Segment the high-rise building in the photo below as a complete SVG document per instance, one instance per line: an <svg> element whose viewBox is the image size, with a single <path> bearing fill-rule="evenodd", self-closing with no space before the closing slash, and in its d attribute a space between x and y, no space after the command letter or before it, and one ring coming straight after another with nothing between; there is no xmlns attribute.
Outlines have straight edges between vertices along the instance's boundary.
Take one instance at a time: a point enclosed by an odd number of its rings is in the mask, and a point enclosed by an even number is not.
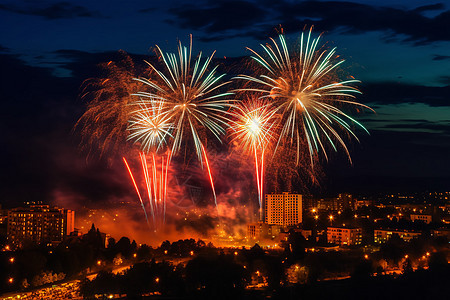
<svg viewBox="0 0 450 300"><path fill-rule="evenodd" d="M51 207L48 205L32 205L25 207L8 210L7 237L10 244L16 247L21 247L25 243L41 244L42 243L53 243L62 241L66 235L69 235L74 229L74 224L75 212L71 210L68 210L55 207Z"/></svg>
<svg viewBox="0 0 450 300"><path fill-rule="evenodd" d="M265 210L265 223L272 225L289 226L296 225L302 223L302 195L298 194L293 194L286 192L281 193L283 194L266 194L264 206Z"/></svg>

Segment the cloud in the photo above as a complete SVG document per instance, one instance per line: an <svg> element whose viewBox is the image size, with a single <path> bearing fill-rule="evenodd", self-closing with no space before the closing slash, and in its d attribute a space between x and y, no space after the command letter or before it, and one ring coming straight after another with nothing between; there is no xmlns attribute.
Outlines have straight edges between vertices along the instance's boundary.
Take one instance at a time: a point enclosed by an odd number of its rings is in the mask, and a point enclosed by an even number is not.
<svg viewBox="0 0 450 300"><path fill-rule="evenodd" d="M39 16L49 20L62 19L68 19L82 17L100 17L100 13L96 11L92 11L82 6L72 4L68 2L58 2L42 7L34 6L20 7L16 5L12 4L0 4L0 10L2 10L25 15Z"/></svg>
<svg viewBox="0 0 450 300"><path fill-rule="evenodd" d="M450 86L450 76L440 76L438 79L439 82L446 85Z"/></svg>
<svg viewBox="0 0 450 300"><path fill-rule="evenodd" d="M440 122L418 121L412 120L407 123L401 123L401 121L393 124L388 124L383 126L382 129L400 129L404 131L410 131L408 130L416 131L418 130L423 131L440 133L449 134L450 136L450 122Z"/></svg>
<svg viewBox="0 0 450 300"><path fill-rule="evenodd" d="M169 21L181 27L205 31L205 39L222 39L232 37L231 31L238 36L245 34L258 39L265 39L273 32L273 28L279 24L288 32L296 32L306 25L315 25L317 29L326 31L337 30L343 30L348 33L356 33L372 31L383 31L389 39L400 37L415 44L419 44L450 40L450 31L441 29L450 27L450 10L442 11L446 8L441 4L437 4L424 6L411 10L389 7L380 7L352 2L318 1L298 1L293 2L283 1L270 1L258 2L241 0L243 1L219 2L210 2L182 7L173 8L168 11L174 17ZM432 17L427 17L423 13L432 10L442 12Z"/></svg>
<svg viewBox="0 0 450 300"><path fill-rule="evenodd" d="M404 84L392 82L387 82L383 83L372 83L366 84L361 87L363 94L360 98L363 103L387 104L418 103L424 103L434 107L441 106L450 106L450 85L442 87L434 87L408 84Z"/></svg>
<svg viewBox="0 0 450 300"><path fill-rule="evenodd" d="M243 35L250 27L254 27L266 19L267 13L260 4L249 1L235 0L231 1L211 1L206 3L191 5L181 6L169 9L169 13L174 17L167 20L167 23L174 24L196 30L202 30L207 34L201 39L205 41L212 40L219 40L239 35Z"/></svg>
<svg viewBox="0 0 450 300"><path fill-rule="evenodd" d="M10 49L1 45L0 46L0 52L6 53L5 52L7 53L10 52Z"/></svg>
<svg viewBox="0 0 450 300"><path fill-rule="evenodd" d="M439 55L435 54L435 56L434 54L432 60L437 61L446 60L450 60L450 56L448 55Z"/></svg>

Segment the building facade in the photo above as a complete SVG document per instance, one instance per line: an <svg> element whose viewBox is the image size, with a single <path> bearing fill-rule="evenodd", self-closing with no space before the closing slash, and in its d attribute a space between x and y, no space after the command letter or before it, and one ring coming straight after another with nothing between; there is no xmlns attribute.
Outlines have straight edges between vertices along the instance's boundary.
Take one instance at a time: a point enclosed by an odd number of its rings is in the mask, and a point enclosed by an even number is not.
<svg viewBox="0 0 450 300"><path fill-rule="evenodd" d="M411 214L410 217L412 222L418 221L422 221L427 224L431 223L432 221L432 217L431 215L423 214Z"/></svg>
<svg viewBox="0 0 450 300"><path fill-rule="evenodd" d="M360 245L362 241L362 229L354 227L345 227L337 226L335 227L327 227L327 242L341 246Z"/></svg>
<svg viewBox="0 0 450 300"><path fill-rule="evenodd" d="M61 242L65 236L70 234L74 229L75 212L71 210L67 210L55 207L51 207L47 205L33 205L23 208L16 208L8 211L7 232L7 238L9 243L15 247L20 247L27 243L39 244L46 243L54 243Z"/></svg>
<svg viewBox="0 0 450 300"><path fill-rule="evenodd" d="M410 230L388 229L375 229L374 232L374 242L377 243L384 243L392 237L392 235L396 234L402 239L407 242L421 235L421 232L414 231Z"/></svg>
<svg viewBox="0 0 450 300"><path fill-rule="evenodd" d="M264 209L265 217L265 223L270 225L289 226L296 225L302 223L302 195L298 194L293 194L286 192L281 193L283 194L266 194L265 197Z"/></svg>
<svg viewBox="0 0 450 300"><path fill-rule="evenodd" d="M281 226L275 225L270 225L262 222L258 222L256 223L251 223L247 224L247 237L250 238L257 239L261 238L272 239L276 238L280 233L281 231Z"/></svg>

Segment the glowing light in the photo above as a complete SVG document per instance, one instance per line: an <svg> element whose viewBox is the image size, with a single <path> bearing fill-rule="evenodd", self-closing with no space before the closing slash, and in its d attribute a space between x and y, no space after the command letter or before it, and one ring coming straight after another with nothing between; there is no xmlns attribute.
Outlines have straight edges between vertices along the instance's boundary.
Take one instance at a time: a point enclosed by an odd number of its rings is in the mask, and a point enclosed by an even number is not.
<svg viewBox="0 0 450 300"><path fill-rule="evenodd" d="M301 151L301 140L306 139L311 160L313 166L313 157L321 151L328 160L325 143L329 143L336 152L337 145L341 145L351 162L349 151L343 139L339 134L335 127L343 129L358 140L350 126L353 122L367 132L362 125L343 111L338 106L347 105L370 109L368 106L353 101L354 95L361 92L352 85L360 81L352 79L341 81L336 81L338 67L345 61L338 59L335 48L329 51L318 48L320 37L311 38L312 26L308 33L301 33L299 50L296 54L289 50L284 35L279 34L279 43L272 39L272 44L262 45L265 55L261 55L255 51L247 48L255 55L251 57L260 65L259 77L240 75L234 78L247 81L250 85L238 90L261 93L260 99L271 98L281 117L281 130L278 136L277 146L283 144L296 145L297 158L296 160L298 165Z"/></svg>
<svg viewBox="0 0 450 300"><path fill-rule="evenodd" d="M148 120L147 113L142 116L138 115L143 107L157 107L157 110L149 110L152 121L158 115L157 122L150 122L148 126L141 126L139 122L137 132L140 137L146 136L140 140L153 144L160 140L166 142L165 136L172 136L171 153L176 156L182 147L194 146L198 159L203 167L204 161L207 167L215 202L217 203L211 172L207 158L202 133L205 129L220 141L220 136L225 133L224 127L229 123L228 110L234 101L226 98L234 93L227 92L219 93L217 92L230 82L220 83L224 75L216 75L217 66L210 71L206 71L213 57L214 53L203 62L201 53L193 62L192 55L192 35L189 48L182 46L180 41L178 48L178 55L171 53L165 53L157 46L158 55L162 60L164 68L160 70L153 65L147 62L153 72L153 76L149 78L137 78L136 81L144 84L145 90L132 94L139 97L137 115L140 120ZM166 124L167 126L156 126L156 124Z"/></svg>
<svg viewBox="0 0 450 300"><path fill-rule="evenodd" d="M262 221L262 205L264 189L264 156L266 149L270 146L274 139L274 134L276 123L275 115L276 111L270 104L256 99L248 99L248 101L240 103L235 106L230 130L230 134L232 141L236 141L245 152L253 153L254 158L257 183L258 199L260 207L260 218Z"/></svg>

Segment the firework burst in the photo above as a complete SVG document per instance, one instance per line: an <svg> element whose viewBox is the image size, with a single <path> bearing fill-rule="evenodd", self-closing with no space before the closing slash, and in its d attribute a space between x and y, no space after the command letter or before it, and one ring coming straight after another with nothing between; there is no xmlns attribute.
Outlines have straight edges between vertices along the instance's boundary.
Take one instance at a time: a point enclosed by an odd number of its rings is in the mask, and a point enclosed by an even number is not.
<svg viewBox="0 0 450 300"><path fill-rule="evenodd" d="M224 75L216 75L217 66L210 71L208 69L214 53L202 63L202 52L193 62L192 59L192 36L190 47L183 47L180 41L178 48L178 56L173 53L165 53L157 46L157 51L164 64L164 70L161 71L147 61L155 75L149 78L141 78L135 79L145 84L147 91L142 91L135 94L140 97L142 102L149 101L160 101L163 106L162 112L173 125L173 137L172 150L174 154L178 153L182 146L187 144L186 140L188 135L192 138L198 158L202 163L203 159L202 150L203 143L201 134L205 129L211 133L220 141L220 136L226 132L224 128L228 122L227 111L232 105L233 101L227 98L233 94L229 92L217 93L217 91L230 82L220 82Z"/></svg>
<svg viewBox="0 0 450 300"><path fill-rule="evenodd" d="M279 42L271 38L272 44L261 45L265 54L260 54L253 50L248 48L253 54L252 58L257 62L261 70L260 76L239 75L235 78L245 80L250 84L239 91L248 91L261 93L261 99L270 98L281 116L281 123L279 136L276 149L282 143L294 144L296 148L296 162L299 163L301 148L301 140L306 138L312 166L314 156L322 151L328 160L325 144L329 143L333 149L337 152L337 145L341 145L350 160L350 155L344 140L338 132L340 128L358 140L351 127L352 122L367 132L364 126L344 112L340 107L346 105L361 107L370 109L369 107L353 100L360 91L354 85L360 81L352 79L342 81L336 80L338 68L345 60L338 60L335 47L329 51L319 46L321 36L315 38L311 37L312 27L308 33L301 34L298 52L290 51L283 34L279 34Z"/></svg>
<svg viewBox="0 0 450 300"><path fill-rule="evenodd" d="M130 104L136 107L130 111L128 130L129 132L127 139L139 144L142 151L147 153L150 152L156 153L168 143L168 139L172 137L171 132L173 128L173 124L169 120L168 113L163 111L164 106L163 102L150 99L147 101L143 101L140 99Z"/></svg>
<svg viewBox="0 0 450 300"><path fill-rule="evenodd" d="M276 115L276 111L270 103L266 103L257 99L251 99L236 105L233 115L234 119L231 124L230 133L232 140L237 142L244 150L253 154L254 156L258 195L260 216L262 219L262 204L264 188L264 162L265 152L275 139Z"/></svg>
<svg viewBox="0 0 450 300"><path fill-rule="evenodd" d="M163 69L160 70L147 61L154 75L148 78L139 78L135 80L144 84L146 91L141 91L133 95L140 97L139 104L146 106L148 102L158 102L158 115L166 122L170 123L170 129L162 131L163 136L171 135L171 152L174 156L184 147L193 146L201 164L206 166L210 180L215 202L217 204L213 180L204 142L207 133L212 133L214 137L221 141L220 136L226 132L224 128L228 123L228 109L232 106L233 100L229 100L230 92L221 93L217 92L229 82L220 83L224 75L217 75L217 66L208 71L214 53L203 61L201 52L194 61L192 57L192 36L189 49L179 42L178 55L171 53L165 53L156 45L157 52L163 63ZM155 142L148 136L153 130L140 128L138 124L138 129L132 139L142 138L143 146L147 143L151 144Z"/></svg>

